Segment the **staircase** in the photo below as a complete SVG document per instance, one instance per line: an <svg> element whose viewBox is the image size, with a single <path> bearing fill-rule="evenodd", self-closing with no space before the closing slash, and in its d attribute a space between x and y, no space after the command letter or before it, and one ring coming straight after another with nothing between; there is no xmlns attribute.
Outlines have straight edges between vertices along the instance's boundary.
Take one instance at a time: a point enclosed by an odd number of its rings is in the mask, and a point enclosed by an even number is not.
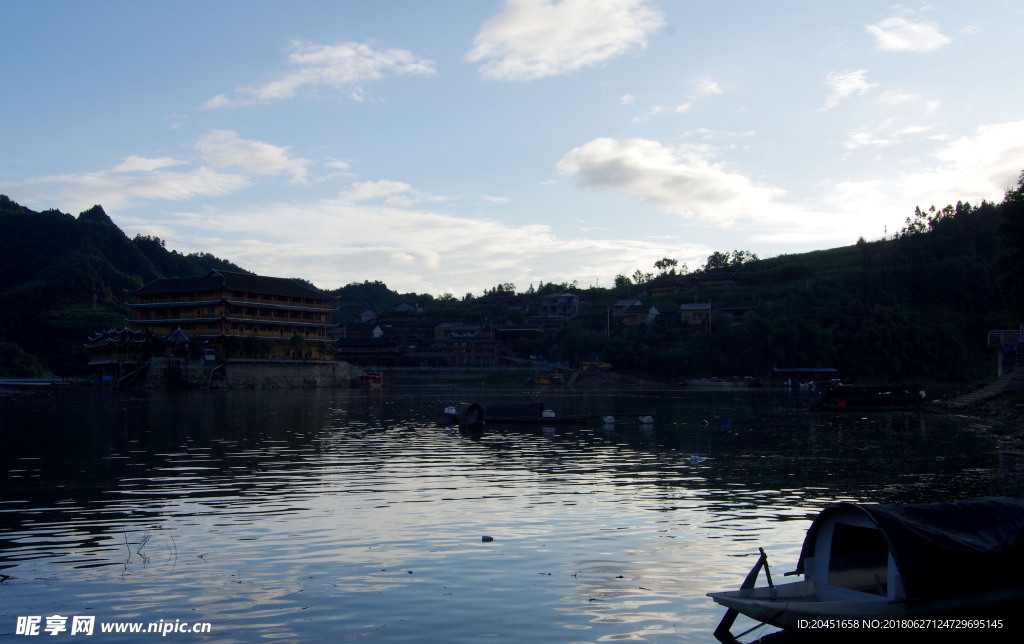
<svg viewBox="0 0 1024 644"><path fill-rule="evenodd" d="M974 405L982 403L1001 394L1012 387L1019 379L1017 373L1012 373L1004 375L980 388L951 400L946 401L946 406L955 409L962 409Z"/></svg>

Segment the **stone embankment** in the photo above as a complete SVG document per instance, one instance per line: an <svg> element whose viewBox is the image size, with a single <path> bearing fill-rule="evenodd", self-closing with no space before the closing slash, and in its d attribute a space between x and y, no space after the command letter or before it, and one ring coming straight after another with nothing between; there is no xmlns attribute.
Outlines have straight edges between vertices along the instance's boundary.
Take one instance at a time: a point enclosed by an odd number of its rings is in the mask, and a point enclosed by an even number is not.
<svg viewBox="0 0 1024 644"><path fill-rule="evenodd" d="M292 360L264 360L236 359L214 362L173 358L153 358L141 386L152 389L179 388L275 389L298 388L345 388L354 386L363 370L344 362Z"/></svg>

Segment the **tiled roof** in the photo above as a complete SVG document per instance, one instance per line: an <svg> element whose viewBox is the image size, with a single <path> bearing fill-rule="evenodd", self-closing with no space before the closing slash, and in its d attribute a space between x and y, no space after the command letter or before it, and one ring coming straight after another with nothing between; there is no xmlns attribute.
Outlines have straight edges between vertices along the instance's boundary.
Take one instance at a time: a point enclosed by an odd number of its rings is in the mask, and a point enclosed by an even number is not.
<svg viewBox="0 0 1024 644"><path fill-rule="evenodd" d="M162 278L153 281L134 291L129 291L130 294L142 294L213 291L225 287L230 290L284 296L329 299L334 298L318 290L310 288L291 279L281 278L214 270L202 277Z"/></svg>

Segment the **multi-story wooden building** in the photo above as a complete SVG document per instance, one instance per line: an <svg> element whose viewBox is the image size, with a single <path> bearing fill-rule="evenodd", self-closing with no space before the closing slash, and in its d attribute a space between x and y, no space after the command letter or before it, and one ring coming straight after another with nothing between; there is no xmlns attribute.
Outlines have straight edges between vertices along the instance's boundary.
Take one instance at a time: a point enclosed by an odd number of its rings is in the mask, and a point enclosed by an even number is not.
<svg viewBox="0 0 1024 644"><path fill-rule="evenodd" d="M190 338L197 338L223 358L226 347L239 344L231 339L255 338L273 341L275 349L268 353L281 357L303 357L328 358L329 334L336 298L289 279L213 270L203 277L165 278L155 280L138 289L128 292L130 312L128 322L133 328L150 331L159 338L166 338L179 329Z"/></svg>

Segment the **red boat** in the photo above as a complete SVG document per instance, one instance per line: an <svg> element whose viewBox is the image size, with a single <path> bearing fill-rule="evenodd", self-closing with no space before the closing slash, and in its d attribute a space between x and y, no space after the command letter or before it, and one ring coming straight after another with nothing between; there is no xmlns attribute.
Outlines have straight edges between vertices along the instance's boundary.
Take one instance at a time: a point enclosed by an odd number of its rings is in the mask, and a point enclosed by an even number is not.
<svg viewBox="0 0 1024 644"><path fill-rule="evenodd" d="M360 377L357 386L359 388L377 388L382 387L383 381L383 377L381 372L374 372L364 371Z"/></svg>

